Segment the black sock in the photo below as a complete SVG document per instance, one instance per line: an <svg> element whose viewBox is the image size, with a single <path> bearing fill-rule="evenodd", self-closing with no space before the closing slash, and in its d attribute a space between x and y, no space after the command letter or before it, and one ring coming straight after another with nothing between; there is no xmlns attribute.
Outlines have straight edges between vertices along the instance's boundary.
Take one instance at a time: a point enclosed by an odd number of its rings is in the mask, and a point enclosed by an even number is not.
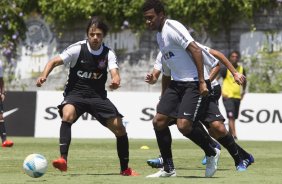
<svg viewBox="0 0 282 184"><path fill-rule="evenodd" d="M60 129L60 140L59 138L60 145L60 149L61 157L63 157L66 161L67 159L69 148L71 141L71 129L72 123L66 122L67 121L62 121L62 123Z"/></svg>
<svg viewBox="0 0 282 184"><path fill-rule="evenodd" d="M5 140L6 142L6 132L5 125L4 121L2 122L0 122L0 134L2 142L2 144Z"/></svg>
<svg viewBox="0 0 282 184"><path fill-rule="evenodd" d="M164 170L167 172L169 172L173 170L174 169L174 165L173 163L171 147L172 141L171 135L169 127L167 127L164 129L159 131L155 129L155 133L156 135L157 141L161 154L161 155L163 159Z"/></svg>
<svg viewBox="0 0 282 184"><path fill-rule="evenodd" d="M212 145L214 141L205 130L203 130L197 126L194 126L192 130L188 135L183 135L188 138L203 149L205 153L206 156L215 156L216 154L216 153ZM199 123L198 121L197 123Z"/></svg>
<svg viewBox="0 0 282 184"><path fill-rule="evenodd" d="M120 165L121 171L123 171L127 169L128 168L129 156L129 145L128 138L127 134L119 137L116 137L117 149L118 156L120 161Z"/></svg>
<svg viewBox="0 0 282 184"><path fill-rule="evenodd" d="M195 127L197 127L203 131L207 132L208 136L209 135L203 124L199 122L200 123L194 123L195 125ZM218 147L217 146L217 144L215 140L210 137L212 136L209 136L211 140L210 141L210 145L214 148Z"/></svg>
<svg viewBox="0 0 282 184"><path fill-rule="evenodd" d="M241 158L245 159L249 158L250 154L247 152L242 148L235 142L239 152Z"/></svg>
<svg viewBox="0 0 282 184"><path fill-rule="evenodd" d="M237 145L233 137L229 132L227 135L218 139L218 142L225 147L233 158L235 163L235 166L239 164L241 160L241 159L238 148L237 149Z"/></svg>

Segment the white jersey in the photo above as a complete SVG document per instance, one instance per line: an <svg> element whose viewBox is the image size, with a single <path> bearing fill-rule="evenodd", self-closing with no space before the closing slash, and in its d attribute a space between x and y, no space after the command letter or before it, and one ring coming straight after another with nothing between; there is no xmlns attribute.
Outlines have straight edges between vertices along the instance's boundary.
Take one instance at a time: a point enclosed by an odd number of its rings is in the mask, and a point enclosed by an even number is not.
<svg viewBox="0 0 282 184"><path fill-rule="evenodd" d="M196 42L198 46L202 48L202 51L204 59L204 65L206 68L208 72L209 73L210 73L212 68L213 68L218 64L219 60L216 58L209 52L210 48L201 44L197 42ZM215 78L212 82L211 80L211 85L212 87L220 84L219 83Z"/></svg>
<svg viewBox="0 0 282 184"><path fill-rule="evenodd" d="M81 44L82 44L86 43L86 40L84 40L75 43L71 45L60 54L60 56L63 61L65 66L74 67L78 59L80 52L81 48ZM116 55L115 54L112 50L109 50L108 57L108 69L110 70L114 68L118 68ZM90 53L94 55L99 55L102 53L103 49L102 45L99 49L100 50L92 50L88 42L87 41L87 47Z"/></svg>
<svg viewBox="0 0 282 184"><path fill-rule="evenodd" d="M204 66L208 72L209 74L211 70L211 69L215 67L218 64L219 60L213 56L213 55L209 53L210 48L201 44L196 42L198 46L202 48L203 49L202 52L204 60ZM162 71L163 74L167 76L170 76L170 71L167 67L163 67L162 65L163 59L162 54L163 53L159 52L156 58L154 66L154 70L155 69L159 71ZM218 82L217 80L214 80L210 82L212 87L220 84Z"/></svg>
<svg viewBox="0 0 282 184"><path fill-rule="evenodd" d="M198 74L197 69L191 54L187 53L186 49L190 43L194 41L187 29L179 22L171 19L167 19L164 24L161 32L157 32L157 40L160 50L162 54L162 58L163 62L162 63L165 76L171 74L172 79L176 81L198 81ZM204 77L206 80L209 79L209 75L206 69L204 67ZM169 71L171 73L165 73Z"/></svg>

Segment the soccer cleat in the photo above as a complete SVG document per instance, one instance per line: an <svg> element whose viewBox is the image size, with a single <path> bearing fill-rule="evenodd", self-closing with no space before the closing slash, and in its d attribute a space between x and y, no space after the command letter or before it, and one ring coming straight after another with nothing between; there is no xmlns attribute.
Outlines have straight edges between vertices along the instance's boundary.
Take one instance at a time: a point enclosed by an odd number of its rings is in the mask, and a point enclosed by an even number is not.
<svg viewBox="0 0 282 184"><path fill-rule="evenodd" d="M216 155L214 156L207 156L207 162L206 166L205 177L212 177L215 173L217 169L217 164L219 160L220 154L220 150L216 148L215 147Z"/></svg>
<svg viewBox="0 0 282 184"><path fill-rule="evenodd" d="M153 168L162 168L163 166L163 160L161 156L158 157L160 158L151 159L147 160L147 164Z"/></svg>
<svg viewBox="0 0 282 184"><path fill-rule="evenodd" d="M246 167L246 168L252 164L253 162L254 164L254 157L250 154L249 153L249 157L243 160L243 162Z"/></svg>
<svg viewBox="0 0 282 184"><path fill-rule="evenodd" d="M5 140L2 144L2 147L12 147L14 143L13 142L9 140Z"/></svg>
<svg viewBox="0 0 282 184"><path fill-rule="evenodd" d="M247 168L244 162L244 160L243 160L236 166L236 170L240 172L248 170L247 169Z"/></svg>
<svg viewBox="0 0 282 184"><path fill-rule="evenodd" d="M172 171L168 172L164 171L164 169L160 169L157 173L146 176L146 178L153 178L168 177L176 177L176 172L174 168Z"/></svg>
<svg viewBox="0 0 282 184"><path fill-rule="evenodd" d="M58 169L63 172L66 171L67 171L67 161L63 158L62 157L60 158L55 160L54 159L52 163L54 168Z"/></svg>
<svg viewBox="0 0 282 184"><path fill-rule="evenodd" d="M135 171L130 168L128 168L125 170L120 172L121 175L124 176L139 176L139 174Z"/></svg>
<svg viewBox="0 0 282 184"><path fill-rule="evenodd" d="M206 157L205 155L202 161L202 165L206 165L207 162ZM216 143L216 147L214 147L218 149L221 150L221 147L219 143L217 141Z"/></svg>

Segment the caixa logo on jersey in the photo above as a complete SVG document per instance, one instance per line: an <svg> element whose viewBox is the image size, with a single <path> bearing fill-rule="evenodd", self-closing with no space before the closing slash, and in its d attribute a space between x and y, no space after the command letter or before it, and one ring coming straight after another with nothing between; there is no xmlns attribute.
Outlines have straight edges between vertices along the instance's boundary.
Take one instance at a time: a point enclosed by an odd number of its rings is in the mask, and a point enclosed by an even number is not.
<svg viewBox="0 0 282 184"><path fill-rule="evenodd" d="M243 110L242 110L240 115L239 120L241 123L250 123L254 122L263 123L278 123L282 124L282 113L278 110L273 110L263 109L255 111L256 110L250 109L245 109Z"/></svg>
<svg viewBox="0 0 282 184"><path fill-rule="evenodd" d="M47 107L45 110L46 114L47 112L46 116L43 117L44 119L49 120L55 120L56 118L60 118L59 114L58 109L57 107ZM96 118L89 114L87 113L85 113L79 117L83 120L96 120Z"/></svg>

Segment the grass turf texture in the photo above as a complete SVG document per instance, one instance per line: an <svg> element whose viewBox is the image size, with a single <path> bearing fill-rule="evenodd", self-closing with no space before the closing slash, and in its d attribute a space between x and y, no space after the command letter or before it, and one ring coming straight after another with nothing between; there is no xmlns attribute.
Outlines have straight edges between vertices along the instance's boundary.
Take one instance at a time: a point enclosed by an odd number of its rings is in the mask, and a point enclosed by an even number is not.
<svg viewBox="0 0 282 184"><path fill-rule="evenodd" d="M205 166L201 165L201 161L203 157L203 152L190 141L184 140L173 140L173 150L174 158L177 174L177 178L145 178L145 176L159 171L148 166L145 160L159 156L156 140L142 139L130 139L130 166L141 175L134 177L125 177L119 175L119 162L117 157L115 139L73 139L70 149L68 164L68 172L61 172L52 168L52 160L59 157L58 139L47 139L19 137L9 137L15 142L14 147L10 148L0 148L0 183L7 184L45 183L60 184L64 183L71 184L139 184L168 184L175 183L179 184L183 183L196 184L215 184L226 183L230 184L245 183L250 183L277 184L282 182L282 163L281 159L282 147L282 142L237 141L241 146L254 155L255 159L255 163L249 167L246 172L237 172L235 168L233 160L224 147L219 162L219 168L213 178L204 178ZM24 174L22 167L24 158L31 153L39 153L44 155L48 161L48 169L45 175L40 178L32 178ZM139 148L145 144L151 149L145 150Z"/></svg>

